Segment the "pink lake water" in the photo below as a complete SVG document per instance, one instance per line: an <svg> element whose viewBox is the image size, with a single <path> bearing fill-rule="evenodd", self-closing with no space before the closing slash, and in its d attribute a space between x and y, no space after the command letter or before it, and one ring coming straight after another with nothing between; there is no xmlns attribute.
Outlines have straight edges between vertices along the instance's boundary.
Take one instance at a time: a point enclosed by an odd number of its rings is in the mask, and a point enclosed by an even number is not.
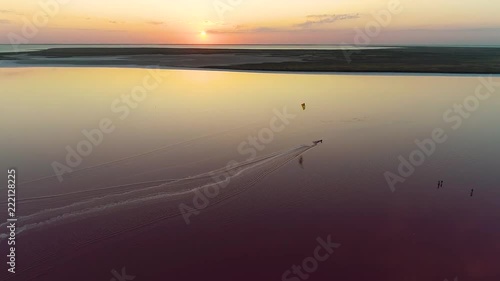
<svg viewBox="0 0 500 281"><path fill-rule="evenodd" d="M344 280L426 281L461 280L499 280L500 234L500 179L498 175L500 160L500 96L499 77L371 74L293 74L182 70L159 70L104 68L0 68L2 171L17 168L17 274L6 273L7 244L2 239L0 246L3 265L0 280L110 280L123 269L136 280L295 280ZM435 130L441 131L441 140L407 175L397 171L403 157L411 164L410 156L421 150L416 143L431 140ZM303 260L312 256L320 238L329 237L340 246L310 272L303 269ZM203 208L197 208L195 202L207 188L216 186L218 190ZM7 220L6 186L2 184L1 213L1 224ZM400 178L392 187L385 178L388 172ZM295 265L301 266L302 273L284 274ZM179 206L186 206L197 212L186 215ZM483 100L474 96L479 87ZM437 188L438 180L444 180L443 187ZM6 234L6 225L2 225L0 233ZM455 110L461 103L463 112ZM324 141L312 146L314 140Z"/></svg>

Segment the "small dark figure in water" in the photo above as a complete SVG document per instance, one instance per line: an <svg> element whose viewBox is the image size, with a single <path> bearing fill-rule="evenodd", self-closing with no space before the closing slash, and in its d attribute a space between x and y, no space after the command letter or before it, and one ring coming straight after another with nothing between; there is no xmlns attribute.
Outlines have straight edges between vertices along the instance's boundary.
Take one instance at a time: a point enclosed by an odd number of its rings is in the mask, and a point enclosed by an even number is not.
<svg viewBox="0 0 500 281"><path fill-rule="evenodd" d="M438 188L439 190L441 183L441 181L438 181L437 189Z"/></svg>
<svg viewBox="0 0 500 281"><path fill-rule="evenodd" d="M316 145L320 143L323 143L323 140L319 140L317 141L313 141L313 144Z"/></svg>
<svg viewBox="0 0 500 281"><path fill-rule="evenodd" d="M474 191L474 189L472 189L470 195L472 198Z"/></svg>
<svg viewBox="0 0 500 281"><path fill-rule="evenodd" d="M306 108L306 104L304 103L301 104L303 110L307 109Z"/></svg>
<svg viewBox="0 0 500 281"><path fill-rule="evenodd" d="M303 156L300 156L299 161L299 165L300 165L302 169L304 169L303 162Z"/></svg>

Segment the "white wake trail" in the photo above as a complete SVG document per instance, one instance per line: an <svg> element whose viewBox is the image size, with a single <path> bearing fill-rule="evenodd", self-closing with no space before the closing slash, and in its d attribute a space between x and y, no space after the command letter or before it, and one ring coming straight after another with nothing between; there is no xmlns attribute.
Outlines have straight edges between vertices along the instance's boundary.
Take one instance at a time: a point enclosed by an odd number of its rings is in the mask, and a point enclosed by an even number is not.
<svg viewBox="0 0 500 281"><path fill-rule="evenodd" d="M163 200L176 197L176 201L186 197L188 197L198 190L215 186L221 186L227 182L235 182L235 178L244 183L252 183L252 176L259 176L259 170L265 170L273 167L281 162L285 163L290 156L294 157L302 153L315 146L300 146L286 151L274 153L257 159L249 160L243 162L230 168L223 168L191 177L173 180L166 180L159 184L145 187L116 194L112 194L94 197L63 206L52 208L48 208L28 215L17 217L18 224L22 226L16 230L18 234L28 231L44 227L76 221L80 218L91 215L94 216L107 211L123 208L139 208L147 206L148 202L153 203ZM0 241L6 238L6 234L0 234ZM0 228L4 228L8 223L1 223ZM244 184L232 188L241 188L247 186ZM224 180L220 180L220 176L224 176ZM105 191L108 188L103 188L99 190ZM72 195L78 195L78 193L72 193Z"/></svg>

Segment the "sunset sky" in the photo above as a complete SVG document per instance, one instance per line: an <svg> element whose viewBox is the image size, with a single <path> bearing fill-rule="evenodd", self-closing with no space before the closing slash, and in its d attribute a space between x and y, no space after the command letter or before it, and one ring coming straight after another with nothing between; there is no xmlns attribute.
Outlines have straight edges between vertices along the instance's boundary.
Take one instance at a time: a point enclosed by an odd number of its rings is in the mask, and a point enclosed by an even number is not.
<svg viewBox="0 0 500 281"><path fill-rule="evenodd" d="M367 24L374 20L373 12L387 10L389 0L214 0L58 0L67 4L60 4L58 11L45 18L43 3L52 3L57 0L0 0L0 43L9 44L13 38L29 44L52 43L83 43L180 44L328 44L355 43L356 29L364 30ZM393 14L389 24L381 29L379 34L370 37L366 44L433 44L500 45L500 1L487 0L400 0L401 13ZM31 28L33 23L36 27L35 31Z"/></svg>

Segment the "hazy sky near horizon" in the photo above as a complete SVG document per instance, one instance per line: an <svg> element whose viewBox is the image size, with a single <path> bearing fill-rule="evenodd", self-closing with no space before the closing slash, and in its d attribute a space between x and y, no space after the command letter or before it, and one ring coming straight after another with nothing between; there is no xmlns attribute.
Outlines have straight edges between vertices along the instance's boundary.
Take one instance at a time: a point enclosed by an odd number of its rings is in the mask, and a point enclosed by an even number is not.
<svg viewBox="0 0 500 281"><path fill-rule="evenodd" d="M340 44L344 43L381 44L433 44L500 45L500 1L482 0L306 0L108 0L0 0L0 43L28 43L32 44L51 43L79 43L192 44ZM374 13L386 10L391 1L399 2L402 10L399 14L391 14L391 19L372 36L365 29L368 24L377 22ZM61 3L56 9L46 8L57 1ZM368 36L361 40L360 32Z"/></svg>

